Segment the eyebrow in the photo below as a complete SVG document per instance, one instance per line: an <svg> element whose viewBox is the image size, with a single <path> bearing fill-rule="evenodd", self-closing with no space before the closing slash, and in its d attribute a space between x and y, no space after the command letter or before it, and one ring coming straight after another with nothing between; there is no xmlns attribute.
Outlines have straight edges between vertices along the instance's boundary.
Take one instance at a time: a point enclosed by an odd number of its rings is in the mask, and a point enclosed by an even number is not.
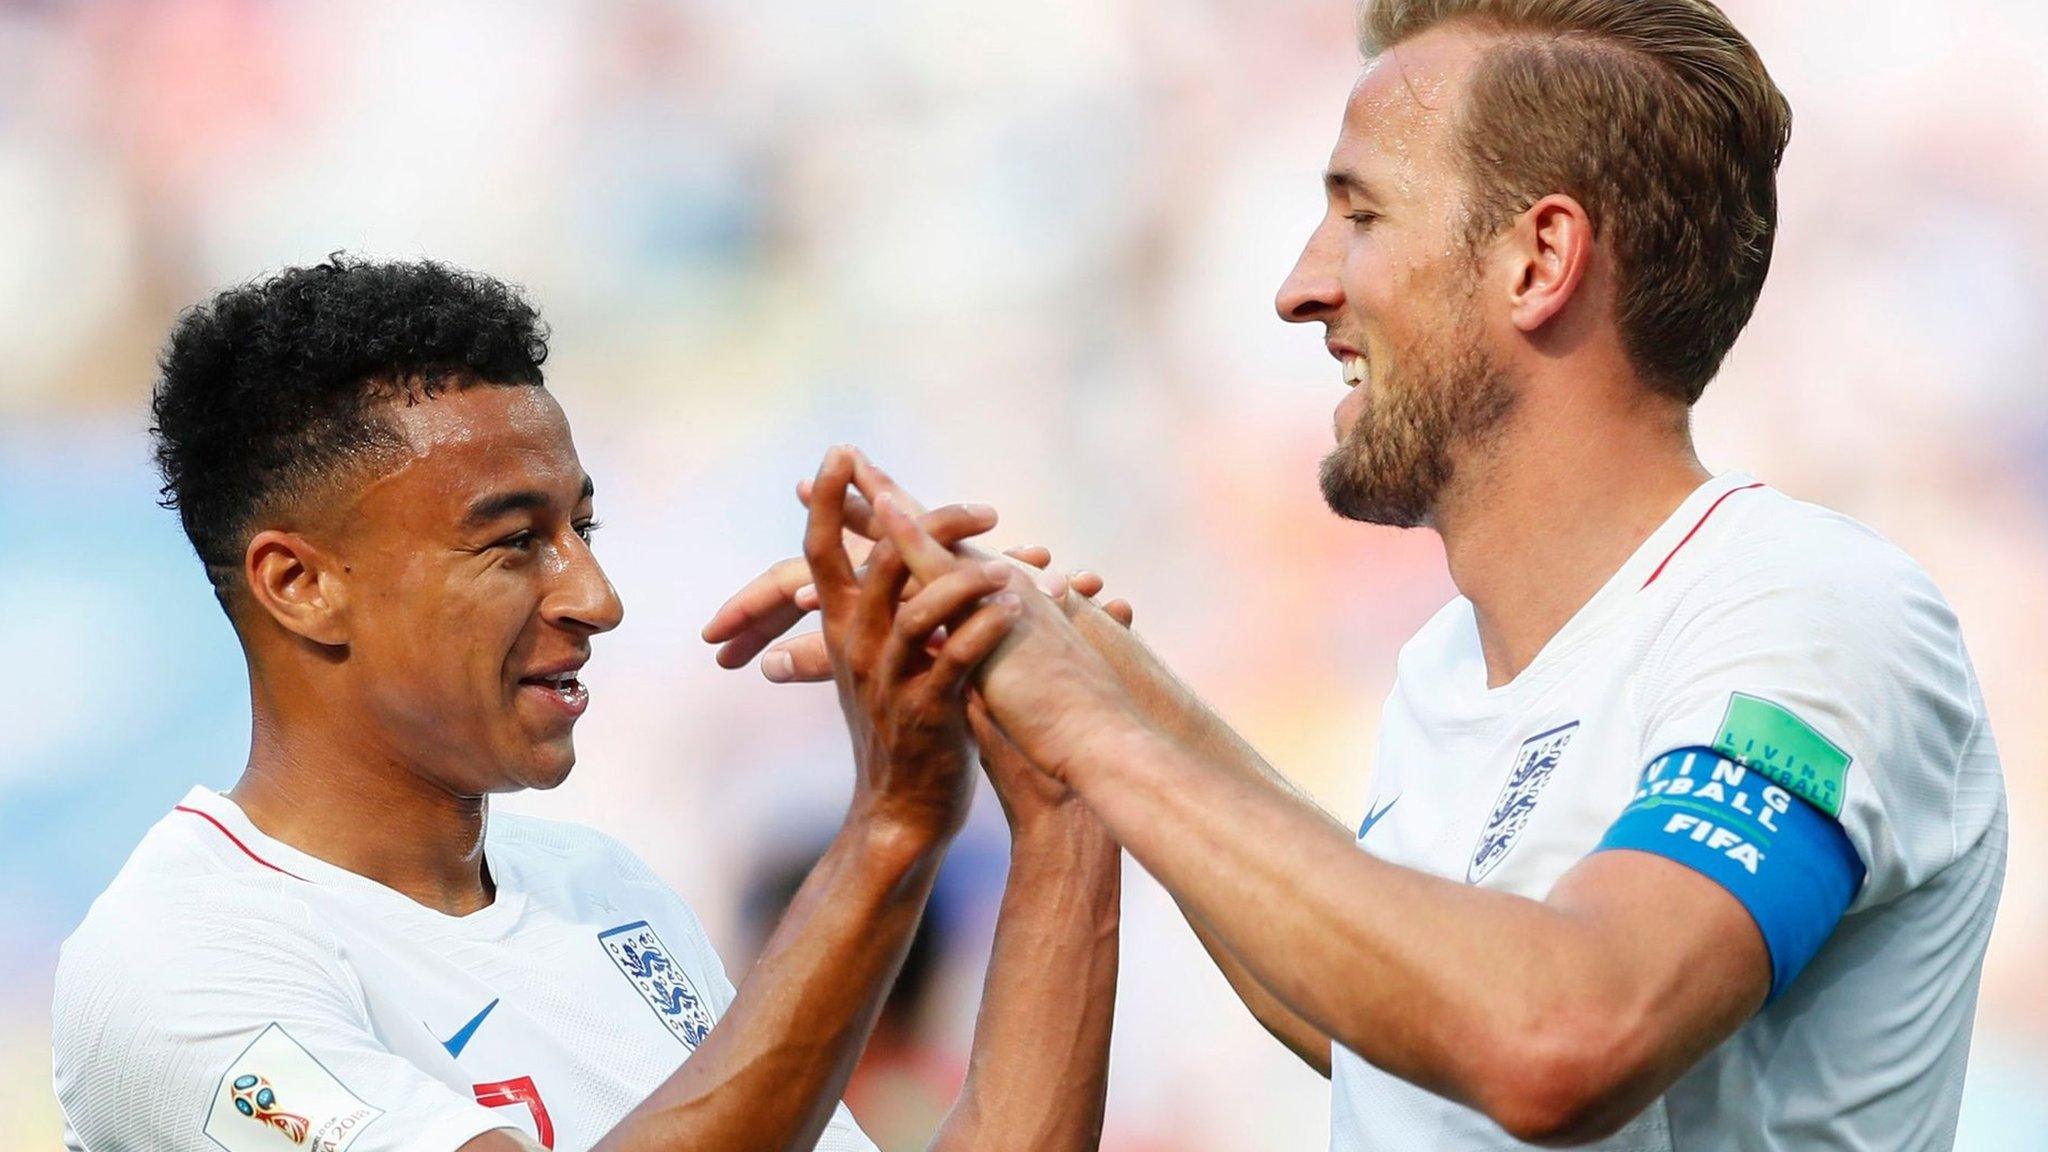
<svg viewBox="0 0 2048 1152"><path fill-rule="evenodd" d="M1334 195L1353 193L1368 197L1374 196L1370 186L1364 178L1354 171L1347 169L1330 169L1323 174L1323 182L1327 191Z"/></svg>
<svg viewBox="0 0 2048 1152"><path fill-rule="evenodd" d="M480 527L512 513L545 508L552 504L551 495L537 489L521 489L482 496L470 506L463 519L463 527L468 528ZM585 475L577 503L593 498L595 490L593 479Z"/></svg>

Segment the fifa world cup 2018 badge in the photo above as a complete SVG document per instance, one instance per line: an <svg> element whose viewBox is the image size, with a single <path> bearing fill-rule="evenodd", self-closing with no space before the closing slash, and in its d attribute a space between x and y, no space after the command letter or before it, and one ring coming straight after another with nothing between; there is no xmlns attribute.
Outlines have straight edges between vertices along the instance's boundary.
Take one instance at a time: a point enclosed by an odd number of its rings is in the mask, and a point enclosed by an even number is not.
<svg viewBox="0 0 2048 1152"><path fill-rule="evenodd" d="M1577 720L1537 734L1522 743L1513 766L1485 826L1468 867L1468 883L1478 884L1509 854L1527 825L1542 791L1579 727Z"/></svg>
<svg viewBox="0 0 2048 1152"><path fill-rule="evenodd" d="M276 1095L268 1080L260 1075L243 1074L232 1082L232 1098L235 1109L244 1116L253 1118L277 1129L295 1143L303 1143L309 1129L309 1122L305 1117L281 1110L277 1105Z"/></svg>
<svg viewBox="0 0 2048 1152"><path fill-rule="evenodd" d="M310 1152L347 1152L364 1130L384 1113L351 1092L319 1059L274 1021L263 1028L256 1038L223 1069L204 1124L204 1135L223 1152L278 1152L295 1147Z"/></svg>
<svg viewBox="0 0 2048 1152"><path fill-rule="evenodd" d="M685 1046L693 1051L708 1035L714 1022L709 1008L647 921L637 921L601 932L598 940L664 1025Z"/></svg>

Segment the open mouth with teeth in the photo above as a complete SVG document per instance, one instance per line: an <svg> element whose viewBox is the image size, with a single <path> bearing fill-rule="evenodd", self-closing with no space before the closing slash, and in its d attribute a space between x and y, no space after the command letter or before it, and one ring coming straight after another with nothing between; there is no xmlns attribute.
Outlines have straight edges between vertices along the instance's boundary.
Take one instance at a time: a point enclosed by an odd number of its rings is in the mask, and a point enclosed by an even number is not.
<svg viewBox="0 0 2048 1152"><path fill-rule="evenodd" d="M1371 380L1370 363L1364 355L1352 353L1340 357L1347 391L1337 405L1332 415L1334 434L1339 441L1343 440L1368 408Z"/></svg>
<svg viewBox="0 0 2048 1152"><path fill-rule="evenodd" d="M520 686L537 689L553 697L572 711L580 711L588 699L588 690L575 671L522 678Z"/></svg>

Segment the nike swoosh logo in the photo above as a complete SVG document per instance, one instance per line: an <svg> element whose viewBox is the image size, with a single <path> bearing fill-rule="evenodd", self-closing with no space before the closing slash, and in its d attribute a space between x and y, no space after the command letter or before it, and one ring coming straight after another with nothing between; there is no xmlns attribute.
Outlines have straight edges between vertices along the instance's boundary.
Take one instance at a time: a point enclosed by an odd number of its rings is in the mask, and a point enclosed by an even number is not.
<svg viewBox="0 0 2048 1152"><path fill-rule="evenodd" d="M1399 798L1398 793L1394 798L1388 801L1385 806L1369 813L1361 823L1358 834L1358 839L1363 840L1367 835L1391 810Z"/></svg>
<svg viewBox="0 0 2048 1152"><path fill-rule="evenodd" d="M479 1012L448 1040L443 1042L443 1046L452 1057L459 1057L461 1053L485 1019L500 1001L495 998Z"/></svg>

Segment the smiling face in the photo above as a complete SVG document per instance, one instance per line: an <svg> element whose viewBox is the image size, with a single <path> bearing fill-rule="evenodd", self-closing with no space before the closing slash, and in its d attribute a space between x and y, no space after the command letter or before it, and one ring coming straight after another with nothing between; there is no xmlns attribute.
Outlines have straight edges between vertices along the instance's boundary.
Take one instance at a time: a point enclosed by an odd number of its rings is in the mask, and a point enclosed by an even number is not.
<svg viewBox="0 0 2048 1152"><path fill-rule="evenodd" d="M331 547L346 594L346 645L333 655L346 699L331 704L359 710L366 738L448 790L465 795L557 786L574 765L573 726L589 702L579 671L589 657L592 637L618 626L623 606L590 549L593 489L575 451L566 419L553 397L540 387L476 385L413 401L389 400L382 415L409 445L399 464L378 474L335 519Z"/></svg>
<svg viewBox="0 0 2048 1152"><path fill-rule="evenodd" d="M1427 523L1458 467L1503 426L1514 409L1515 393L1490 350L1489 318L1480 298L1482 258L1472 244L1454 111L1485 41L1447 29L1425 34L1372 60L1352 92L1326 177L1327 210L1277 297L1277 309L1286 321L1321 323L1349 391L1334 413L1336 445L1322 463L1322 488L1332 509L1350 519L1408 527Z"/></svg>

